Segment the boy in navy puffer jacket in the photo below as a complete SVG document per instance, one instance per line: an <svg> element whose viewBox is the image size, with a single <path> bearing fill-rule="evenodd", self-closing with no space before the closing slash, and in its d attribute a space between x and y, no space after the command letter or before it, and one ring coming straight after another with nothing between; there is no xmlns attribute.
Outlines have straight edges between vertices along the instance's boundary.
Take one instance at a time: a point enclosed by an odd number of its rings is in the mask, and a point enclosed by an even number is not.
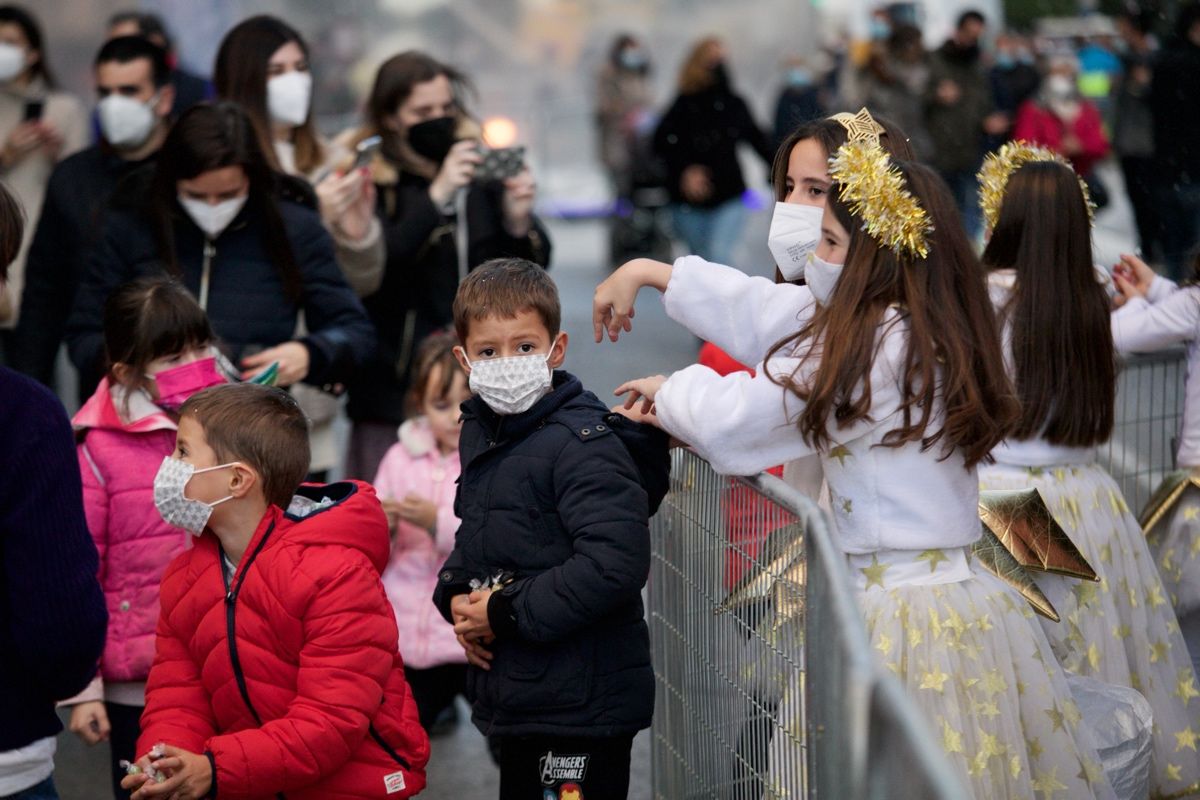
<svg viewBox="0 0 1200 800"><path fill-rule="evenodd" d="M665 434L612 413L574 377L557 369L564 360L568 336L559 330L560 310L556 286L541 268L521 259L500 259L482 265L461 283L453 307L460 347L455 350L476 396L464 404L460 456L463 470L455 510L461 521L453 552L441 570L433 601L454 627L470 661L467 686L475 724L486 735L500 739L501 799L547 796L568 788L591 800L627 797L632 736L651 722L654 686L641 594L650 564L648 517L666 489L668 460Z"/></svg>

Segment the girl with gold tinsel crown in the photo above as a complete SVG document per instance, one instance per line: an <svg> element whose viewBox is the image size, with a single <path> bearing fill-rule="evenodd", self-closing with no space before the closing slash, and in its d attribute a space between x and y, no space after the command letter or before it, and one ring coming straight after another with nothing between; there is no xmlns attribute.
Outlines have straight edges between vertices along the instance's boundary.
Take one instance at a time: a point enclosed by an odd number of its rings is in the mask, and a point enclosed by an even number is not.
<svg viewBox="0 0 1200 800"><path fill-rule="evenodd" d="M871 140L850 142L838 151L830 169L834 182L822 222L822 238L805 274L815 302L799 308L791 335L776 344L754 373L721 377L702 367L630 382L619 388L648 417L727 474L752 474L769 465L815 453L820 455L832 499L838 541L847 556L876 656L896 674L925 715L974 798L1109 798L1112 792L1048 642L1021 596L967 557L979 535L977 466L1010 430L1015 414L985 283L947 189L930 169L911 162L894 162ZM754 313L769 284L726 298L722 313L735 317ZM663 295L668 308L676 301L676 274Z"/></svg>
<svg viewBox="0 0 1200 800"><path fill-rule="evenodd" d="M981 203L990 236L982 258L1001 329L1005 358L1022 408L1017 426L993 452L995 463L980 468L981 487L986 490L1036 489L1060 526L1097 574L1098 581L1078 580L1062 574L1037 573L1036 582L1057 611L1061 621L1041 620L1058 659L1069 672L1140 691L1153 708L1151 797L1178 797L1200 792L1200 757L1193 745L1200 730L1200 694L1179 626L1143 536L1115 481L1097 460L1096 448L1112 434L1115 400L1115 367L1107 295L1092 261L1088 192L1065 159L1045 149L1014 141L988 157L980 174Z"/></svg>

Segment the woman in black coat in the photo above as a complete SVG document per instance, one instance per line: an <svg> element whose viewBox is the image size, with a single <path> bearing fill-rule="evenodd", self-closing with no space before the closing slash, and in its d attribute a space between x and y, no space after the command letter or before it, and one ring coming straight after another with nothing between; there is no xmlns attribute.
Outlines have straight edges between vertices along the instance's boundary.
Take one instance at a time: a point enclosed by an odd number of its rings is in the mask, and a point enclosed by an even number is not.
<svg viewBox="0 0 1200 800"><path fill-rule="evenodd" d="M299 382L327 386L347 381L374 344L371 325L359 301L345 282L334 259L333 243L316 211L313 196L305 185L270 171L248 117L237 105L221 103L194 105L174 126L152 171L132 174L117 190L101 241L92 255L68 325L68 342L72 359L81 371L98 370L103 363L102 312L110 291L136 277L166 272L179 278L206 310L216 335L249 377L278 361L280 386ZM298 340L293 337L302 312L309 333Z"/></svg>
<svg viewBox="0 0 1200 800"><path fill-rule="evenodd" d="M380 67L368 104L369 123L358 138L377 135L383 139L380 155L371 166L376 185L387 256L381 287L363 300L378 335L375 355L360 370L351 385L348 412L354 424L346 467L347 475L371 481L384 454L397 440L397 427L403 421L413 356L423 337L452 323L451 307L460 279L481 263L495 257L519 257L547 266L550 253L549 238L533 214L535 184L528 168L506 180L477 181L475 173L480 162L478 131L461 104L468 85L461 73L423 53L410 51L394 56Z"/></svg>

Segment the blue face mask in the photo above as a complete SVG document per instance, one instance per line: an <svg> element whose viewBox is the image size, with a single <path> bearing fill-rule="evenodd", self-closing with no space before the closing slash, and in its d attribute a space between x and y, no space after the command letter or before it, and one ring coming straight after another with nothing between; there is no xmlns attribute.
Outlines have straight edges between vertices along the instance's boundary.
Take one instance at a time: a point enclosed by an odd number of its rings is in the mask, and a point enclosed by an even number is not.
<svg viewBox="0 0 1200 800"><path fill-rule="evenodd" d="M1012 69L1015 65L1015 60L1009 53L997 53L995 60L995 66L1000 69L1005 70Z"/></svg>
<svg viewBox="0 0 1200 800"><path fill-rule="evenodd" d="M788 85L794 88L806 88L812 85L813 81L813 77L810 71L801 67L795 67L788 70L787 75L787 81Z"/></svg>
<svg viewBox="0 0 1200 800"><path fill-rule="evenodd" d="M892 32L890 24L885 20L876 18L871 20L870 25L870 35L873 40L883 40L888 38Z"/></svg>
<svg viewBox="0 0 1200 800"><path fill-rule="evenodd" d="M639 48L627 48L621 52L619 59L620 65L624 68L631 71L637 71L645 68L648 64L647 56Z"/></svg>

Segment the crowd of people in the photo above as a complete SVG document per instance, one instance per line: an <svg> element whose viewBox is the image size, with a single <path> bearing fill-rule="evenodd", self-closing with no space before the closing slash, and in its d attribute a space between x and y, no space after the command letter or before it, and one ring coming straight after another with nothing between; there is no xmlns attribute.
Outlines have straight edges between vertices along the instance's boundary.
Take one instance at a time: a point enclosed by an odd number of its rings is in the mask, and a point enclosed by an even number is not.
<svg viewBox="0 0 1200 800"><path fill-rule="evenodd" d="M1078 682L1152 714L1149 796L1200 796L1200 690L1185 636L1200 633L1200 515L1191 477L1159 496L1142 529L1095 453L1113 432L1117 354L1198 341L1200 295L1129 254L1109 270L1092 264L1091 230L1102 190L1093 167L1109 150L1099 104L1081 97L1078 56L1047 52L1036 75L1021 57L1024 39L1003 37L990 78L980 59L983 16L962 14L953 38L932 54L887 15L855 84L867 107L827 117L811 66L790 63L788 94L805 119L782 113L774 145L732 87L723 43L705 38L688 53L671 107L649 125L646 48L632 35L617 40L600 86L603 155L619 194L633 192L656 155L686 256L672 263L634 258L599 285L592 304L596 341L630 332L639 288L657 288L669 317L711 344L722 363L626 382L612 410L564 368L569 344L530 168L497 166L469 109L470 78L424 51L401 52L379 65L360 126L331 138L316 130L309 49L300 33L275 16L249 17L224 36L209 85L176 67L162 22L140 13L117 14L95 58L96 116L55 88L37 21L26 10L0 5L0 263L7 320L0 380L5 480L0 493L0 798L52 799L57 702L85 743L110 742L113 797L409 797L423 790L431 736L463 694L500 770L500 798L625 798L633 736L652 722L654 682L642 594L650 567L649 520L668 489L670 443L688 445L726 475L774 469L829 510L877 657L898 676L972 797L1111 798L1131 780L1097 750L1095 707L1077 703ZM1138 234L1151 236L1168 268L1196 242L1185 226L1197 139L1180 138L1200 103L1162 123L1156 103L1185 103L1200 43L1200 3L1180 9L1177 39L1157 53L1143 14L1121 16L1129 51L1114 74L1112 139L1128 175L1147 177ZM1035 593L1056 613L1044 616L975 557L981 489L1032 490L1093 577L1037 572ZM777 278L751 278L735 267L746 183L736 161L743 143L769 164L776 203L767 243ZM80 409L69 422L54 392L56 355L64 342L79 376ZM1191 379L1177 462L1196 469L1198 387ZM331 429L345 392L352 429L344 463ZM766 532L739 527L731 546L752 552ZM1169 163L1178 169L1169 198L1152 179Z"/></svg>
<svg viewBox="0 0 1200 800"><path fill-rule="evenodd" d="M975 10L962 13L951 37L930 51L922 33L899 6L872 14L869 39L786 59L770 134L756 124L734 90L720 40L698 42L680 69L675 100L660 107L653 97L646 45L628 34L618 38L598 77L597 118L602 161L620 198L635 199L638 186L661 182L670 196L674 233L691 251L724 263L742 228L731 201L744 188L733 147L743 141L770 162L770 138L777 147L797 125L837 112L867 107L892 120L906 132L916 155L935 168L950 187L972 238L982 233L973 180L985 156L1010 140L1034 141L1064 155L1088 184L1094 203L1104 208L1113 190L1095 169L1106 158L1116 156L1133 211L1140 255L1175 279L1184 276L1189 251L1200 241L1195 200L1195 142L1200 135L1192 77L1200 63L1200 43L1185 6L1173 30L1160 30L1158 14L1129 5L1114 16L1111 33L1044 38L1002 30L987 48L988 20ZM706 235L695 234L697 216L708 220Z"/></svg>

